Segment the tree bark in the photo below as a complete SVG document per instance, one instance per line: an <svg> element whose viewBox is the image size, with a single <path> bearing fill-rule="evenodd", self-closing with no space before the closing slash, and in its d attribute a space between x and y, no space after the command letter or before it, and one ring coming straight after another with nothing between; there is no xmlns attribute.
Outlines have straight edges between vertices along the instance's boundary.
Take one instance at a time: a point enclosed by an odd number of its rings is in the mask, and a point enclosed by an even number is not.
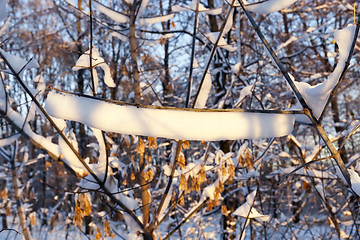
<svg viewBox="0 0 360 240"><path fill-rule="evenodd" d="M14 152L14 156L10 159L10 164L11 168L12 178L13 185L15 197L17 210L21 227L23 232L23 235L26 240L31 240L30 235L26 226L26 222L22 208L21 199L20 192L19 194L18 182L15 163L16 156L16 152Z"/></svg>
<svg viewBox="0 0 360 240"><path fill-rule="evenodd" d="M130 7L130 19L129 36L131 55L132 76L134 80L135 101L136 105L141 103L141 101L140 78L138 70L137 59L137 52L136 31L136 27L135 23L136 19L136 1L134 1L134 2Z"/></svg>
<svg viewBox="0 0 360 240"><path fill-rule="evenodd" d="M146 181L144 169L146 164L145 163L144 155L143 153L139 155L140 175L140 181L142 197L142 201L143 225L146 227L148 225L150 217L150 208L151 198L149 192L149 186Z"/></svg>

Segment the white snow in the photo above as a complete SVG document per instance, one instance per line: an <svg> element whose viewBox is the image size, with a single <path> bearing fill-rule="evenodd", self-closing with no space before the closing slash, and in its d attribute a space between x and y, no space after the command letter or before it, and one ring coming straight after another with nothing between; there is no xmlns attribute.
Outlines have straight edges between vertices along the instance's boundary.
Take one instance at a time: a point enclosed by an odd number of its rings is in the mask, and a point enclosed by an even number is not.
<svg viewBox="0 0 360 240"><path fill-rule="evenodd" d="M293 42L298 40L299 38L295 36L291 36L286 42L279 45L275 52L277 55L280 51L280 50L284 48Z"/></svg>
<svg viewBox="0 0 360 240"><path fill-rule="evenodd" d="M179 5L172 6L172 11L175 12L187 11L191 10L195 11L196 10L197 0L193 0L190 4L184 7L183 7ZM203 6L203 4L199 3L198 11L200 12L204 12L208 14L215 15L221 14L222 10L222 8L210 9Z"/></svg>
<svg viewBox="0 0 360 240"><path fill-rule="evenodd" d="M163 171L166 176L171 176L171 174L172 170L170 166L166 164L167 165L165 165L162 167ZM174 177L176 177L180 176L180 172L177 170L175 170Z"/></svg>
<svg viewBox="0 0 360 240"><path fill-rule="evenodd" d="M224 38L224 35L228 33L232 27L233 23L233 9L231 9L229 15L230 15L227 20L227 22L226 22L221 36L219 36L220 32L211 32L206 34L206 37L215 45L223 48L231 52L233 52L237 50L237 47L234 47L228 44Z"/></svg>
<svg viewBox="0 0 360 240"><path fill-rule="evenodd" d="M66 127L67 125L65 120L52 117L52 119L54 122L58 127L62 132Z"/></svg>
<svg viewBox="0 0 360 240"><path fill-rule="evenodd" d="M271 174L280 174L278 173L287 174L291 174L289 173L296 174L310 176L314 177L315 178L328 178L335 179L335 177L329 172L322 171L310 168L310 169L305 168L301 168L294 172L293 171L297 168L293 167L287 167L280 170L274 172ZM342 176L341 172L339 173L340 175L338 176ZM335 167L337 167L336 165Z"/></svg>
<svg viewBox="0 0 360 240"><path fill-rule="evenodd" d="M34 94L36 99L39 101L40 100L40 96L44 93L46 86L44 82L44 79L42 75L40 74L41 75L37 75L34 80L34 83L37 83L36 92L37 90L36 94ZM33 101L27 115L27 121L33 120L35 117L37 107L35 103Z"/></svg>
<svg viewBox="0 0 360 240"><path fill-rule="evenodd" d="M190 177L196 177L201 169L201 165L202 161L195 163L191 163L187 164L182 170L182 173L187 180Z"/></svg>
<svg viewBox="0 0 360 240"><path fill-rule="evenodd" d="M19 128L34 141L40 145L46 150L48 151L50 155L57 157L61 156L60 155L59 151L58 146L57 144L52 143L51 139L45 137L41 135L39 135L33 132L28 123L25 118L19 113L15 111L9 106L7 106L7 112L5 113L10 121ZM0 101L0 109L5 112L6 105L4 104L8 104L4 101Z"/></svg>
<svg viewBox="0 0 360 240"><path fill-rule="evenodd" d="M65 162L76 172L81 176L87 175L87 171L83 165L78 159L75 154L61 137L60 136L58 147L59 147L59 151L62 155L64 162ZM78 143L76 139L76 137L72 129L70 131L66 133L66 136L75 149L77 152L78 150Z"/></svg>
<svg viewBox="0 0 360 240"><path fill-rule="evenodd" d="M69 94L49 92L46 102L46 108L49 114L57 118L76 121L101 130L126 134L160 137L173 139L194 140L214 141L227 139L262 138L277 137L287 135L293 131L294 115L290 114L286 114L241 112L232 112L221 110L201 111L197 109L181 110L173 108L157 109L150 106L144 107L117 104L89 98Z"/></svg>
<svg viewBox="0 0 360 240"><path fill-rule="evenodd" d="M95 91L96 91L98 83L98 79L97 74L95 67L101 67L104 72L104 80L105 84L109 87L114 87L116 86L112 77L111 74L109 66L105 63L104 59L100 56L98 49L94 46L92 49L92 62L91 62L94 79L94 87ZM86 69L90 68L90 50L89 50L80 56L75 65L72 69L75 71L82 69Z"/></svg>
<svg viewBox="0 0 360 240"><path fill-rule="evenodd" d="M231 9L229 14L230 16L228 18L226 23L225 24L222 35L223 36L229 32L232 27L233 23L233 11L234 13L233 9Z"/></svg>
<svg viewBox="0 0 360 240"><path fill-rule="evenodd" d="M246 97L252 94L252 91L254 87L254 84L246 86L242 89L241 88L240 94L238 100L235 105L235 107L238 107L244 99Z"/></svg>
<svg viewBox="0 0 360 240"><path fill-rule="evenodd" d="M209 200L215 200L215 195L216 187L214 183L213 183L203 189L202 194L200 200L187 211L184 215L185 219L186 218L196 210L200 205L204 203L204 201Z"/></svg>
<svg viewBox="0 0 360 240"><path fill-rule="evenodd" d="M121 193L119 193L115 195L125 206L126 204L126 207L133 211L134 211L139 208L139 205L137 201L133 198L131 198ZM113 193L117 191L111 191Z"/></svg>
<svg viewBox="0 0 360 240"><path fill-rule="evenodd" d="M206 34L206 36L213 44L225 49L229 51L229 52L233 52L237 50L237 47L232 46L226 43L225 39L221 35L220 39L219 36L219 32L210 32ZM219 39L218 41L218 37Z"/></svg>
<svg viewBox="0 0 360 240"><path fill-rule="evenodd" d="M110 35L119 39L122 41L127 42L129 40L128 37L117 32L114 31L110 33Z"/></svg>
<svg viewBox="0 0 360 240"><path fill-rule="evenodd" d="M119 23L127 23L129 20L128 16L119 12L113 10L95 1L92 1L92 3L99 11L107 16L113 20Z"/></svg>
<svg viewBox="0 0 360 240"><path fill-rule="evenodd" d="M315 117L319 118L322 112L329 97L331 92L338 82L340 76L345 66L346 61L348 57L355 31L355 26L351 25L341 30L334 31L334 38L339 48L339 59L335 69L334 70L325 81L314 86L304 82L300 82L294 81L295 84L299 91L302 95L306 102L312 110ZM301 117L301 121L309 121L302 118L304 116L299 116L299 120ZM293 108L298 108L300 107L299 103Z"/></svg>
<svg viewBox="0 0 360 240"><path fill-rule="evenodd" d="M212 184L204 188L202 193L201 200L206 200L208 198L210 200L214 200L216 187L214 186L216 185Z"/></svg>
<svg viewBox="0 0 360 240"><path fill-rule="evenodd" d="M252 12L260 14L266 14L274 12L276 12L289 6L298 0L269 0L267 1L261 1L261 3L251 5L247 6L247 9ZM245 0L244 3L246 2Z"/></svg>
<svg viewBox="0 0 360 240"><path fill-rule="evenodd" d="M15 141L20 137L20 134L15 134L17 135L13 135L13 136L1 139L0 140L0 147L1 147L12 144Z"/></svg>
<svg viewBox="0 0 360 240"><path fill-rule="evenodd" d="M246 197L246 202L243 204L232 213L234 215L239 216L245 218L255 218L261 221L268 221L270 218L270 216L261 214L253 207L257 190L255 190Z"/></svg>
<svg viewBox="0 0 360 240"><path fill-rule="evenodd" d="M173 33L166 33L168 34L164 34L159 38L162 39L166 40L171 38L175 36ZM195 58L194 60L196 60Z"/></svg>
<svg viewBox="0 0 360 240"><path fill-rule="evenodd" d="M174 35L173 33L166 33L168 34L161 35L157 41L155 42L162 44L168 40L169 39L175 36ZM198 67L196 58L194 58L194 68L197 68Z"/></svg>
<svg viewBox="0 0 360 240"><path fill-rule="evenodd" d="M19 57L12 54L8 53L1 49L0 50L1 54L4 56L14 70L20 77L21 79L23 72L27 69L36 68L40 67L39 66L36 60L32 59L30 61L26 61Z"/></svg>
<svg viewBox="0 0 360 240"><path fill-rule="evenodd" d="M103 134L101 130L93 128L91 128L92 131L98 142L98 150L99 154L98 161L96 164L91 164L90 167L99 178L99 179L103 181L104 178L108 176L105 176L106 170L106 145L104 141ZM109 171L106 173L109 174Z"/></svg>
<svg viewBox="0 0 360 240"><path fill-rule="evenodd" d="M236 63L233 67L232 71L236 74L239 74L241 67L242 63L241 62L237 62L239 63Z"/></svg>
<svg viewBox="0 0 360 240"><path fill-rule="evenodd" d="M306 33L309 33L314 31L318 28L314 27L309 27L306 31Z"/></svg>
<svg viewBox="0 0 360 240"><path fill-rule="evenodd" d="M135 0L124 0L127 4L132 5L134 1Z"/></svg>
<svg viewBox="0 0 360 240"><path fill-rule="evenodd" d="M316 145L318 146L315 146L313 150L312 150L310 155L305 158L305 161L306 163L311 161L314 160L317 155L319 155L320 152L322 148L320 145Z"/></svg>
<svg viewBox="0 0 360 240"><path fill-rule="evenodd" d="M212 86L212 80L210 72L208 71L205 76L203 84L201 87L197 100L195 103L195 108L205 108L206 103Z"/></svg>
<svg viewBox="0 0 360 240"><path fill-rule="evenodd" d="M0 20L2 20L6 18L7 16L7 1L5 0L0 0Z"/></svg>
<svg viewBox="0 0 360 240"><path fill-rule="evenodd" d="M173 186L172 184L167 195L164 201L164 204L163 204L161 209L160 210L158 217L159 220L161 221L165 215L165 212L168 207L173 194Z"/></svg>
<svg viewBox="0 0 360 240"><path fill-rule="evenodd" d="M359 174L352 169L348 169L348 171L350 175L351 185L353 186L351 186L353 190L356 194L360 196L360 178Z"/></svg>
<svg viewBox="0 0 360 240"><path fill-rule="evenodd" d="M132 240L142 239L137 235L138 231L140 234L142 231L140 227L137 223L128 213L124 212L123 215L124 219L126 223L127 229L129 233L126 239L134 239Z"/></svg>
<svg viewBox="0 0 360 240"><path fill-rule="evenodd" d="M168 15L155 17L147 18L139 18L139 24L142 25L147 25L163 22L167 21L174 17L175 14L173 13Z"/></svg>

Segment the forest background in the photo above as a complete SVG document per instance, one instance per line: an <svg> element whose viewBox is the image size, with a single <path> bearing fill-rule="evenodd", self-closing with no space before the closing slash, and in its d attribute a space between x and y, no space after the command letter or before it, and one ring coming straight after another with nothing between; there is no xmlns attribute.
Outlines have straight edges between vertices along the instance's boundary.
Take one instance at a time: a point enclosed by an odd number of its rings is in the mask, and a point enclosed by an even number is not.
<svg viewBox="0 0 360 240"><path fill-rule="evenodd" d="M0 54L1 58L0 109L1 116L0 163L0 239L130 239L298 239L355 239L360 238L359 197L360 193L359 114L359 11L357 1L293 0L244 1L198 0L120 0L116 1L0 0Z"/></svg>

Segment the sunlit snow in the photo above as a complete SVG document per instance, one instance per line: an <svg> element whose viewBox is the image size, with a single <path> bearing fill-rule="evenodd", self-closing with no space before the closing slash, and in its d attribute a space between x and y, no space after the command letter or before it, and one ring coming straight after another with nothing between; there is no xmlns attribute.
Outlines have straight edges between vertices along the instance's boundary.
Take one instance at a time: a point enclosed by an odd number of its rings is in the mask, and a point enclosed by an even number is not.
<svg viewBox="0 0 360 240"><path fill-rule="evenodd" d="M224 37L230 30L233 24L233 11L232 8L229 14L230 16L228 17L223 30L221 36L219 36L220 32L210 32L206 34L206 36L213 44L225 49L231 52L233 52L237 50L237 47L234 47L228 44L227 43Z"/></svg>
<svg viewBox="0 0 360 240"><path fill-rule="evenodd" d="M341 74L344 69L350 50L355 31L355 26L351 25L341 30L337 30L334 34L334 38L339 48L339 59L335 69L334 70L325 81L314 86L312 86L308 83L295 81L294 82L299 91L302 95L306 102L312 110L315 117L319 118L332 91L338 82ZM300 116L299 116L300 121L307 121ZM300 106L298 103L296 107Z"/></svg>
<svg viewBox="0 0 360 240"><path fill-rule="evenodd" d="M257 191L255 190L246 197L246 202L243 204L232 213L234 215L239 216L245 218L255 218L261 221L268 221L270 218L270 216L261 214L253 207L255 199L256 193Z"/></svg>
<svg viewBox="0 0 360 240"><path fill-rule="evenodd" d="M196 102L195 103L195 108L204 108L206 104L208 98L212 85L212 80L211 75L208 71L205 76L204 81L202 85Z"/></svg>
<svg viewBox="0 0 360 240"><path fill-rule="evenodd" d="M39 66L36 60L32 59L31 59L28 61L26 61L19 57L4 51L5 50L0 49L1 54L4 56L15 72L21 77L21 76L26 69L36 68L40 67Z"/></svg>
<svg viewBox="0 0 360 240"><path fill-rule="evenodd" d="M158 23L167 21L174 17L174 14L170 14L168 15L155 17L147 18L139 18L139 24L142 25L146 25Z"/></svg>
<svg viewBox="0 0 360 240"><path fill-rule="evenodd" d="M161 209L160 210L159 215L159 219L162 220L165 215L167 209L169 205L170 201L172 197L173 189L173 185L171 185L171 186L166 197L163 205Z"/></svg>
<svg viewBox="0 0 360 240"><path fill-rule="evenodd" d="M235 105L237 108L245 98L246 97L252 94L253 88L254 88L254 84L253 84L245 86L242 90L241 88L240 94L238 100Z"/></svg>
<svg viewBox="0 0 360 240"><path fill-rule="evenodd" d="M231 52L233 52L237 50L237 48L228 44L227 43L224 38L225 37L220 36L220 39L219 36L219 32L210 32L206 34L206 36L213 44L225 49ZM219 40L216 39L218 39L219 37Z"/></svg>
<svg viewBox="0 0 360 240"><path fill-rule="evenodd" d="M354 192L359 196L360 196L360 178L359 174L352 169L348 169L349 175L350 173L351 186Z"/></svg>
<svg viewBox="0 0 360 240"><path fill-rule="evenodd" d="M193 0L190 4L184 7L183 7L179 5L172 6L172 11L175 12L187 11L191 10L195 11L197 6L197 0ZM211 9L204 7L204 5L200 3L199 2L198 11L200 12L204 12L212 15L216 15L221 13L222 12L222 8Z"/></svg>
<svg viewBox="0 0 360 240"><path fill-rule="evenodd" d="M228 139L266 138L283 136L291 133L293 129L294 119L294 115L288 114L241 112L212 111L186 110L181 110L173 108L159 109L116 104L99 100L68 94L50 92L46 101L46 108L49 114L54 117L81 122L89 126L106 131L128 134L159 137L174 139L214 141Z"/></svg>
<svg viewBox="0 0 360 240"><path fill-rule="evenodd" d="M252 12L260 14L266 14L278 11L289 6L298 0L269 0L267 1L261 1L260 3L247 6L247 9Z"/></svg>
<svg viewBox="0 0 360 240"><path fill-rule="evenodd" d="M20 134L17 134L10 137L6 138L4 138L0 139L0 147L1 147L12 144L15 141L20 137Z"/></svg>
<svg viewBox="0 0 360 240"><path fill-rule="evenodd" d="M95 69L95 67L101 67L104 72L104 80L105 84L109 87L114 87L116 86L112 77L111 74L109 66L105 63L104 59L100 56L98 49L96 47L92 47L92 58L91 65L90 62L90 50L86 51L85 53L80 56L75 65L72 69L75 71L82 69L86 69L91 67L89 66L92 65L93 76L94 80L94 87L95 91L96 91L98 83L98 78L97 73Z"/></svg>
<svg viewBox="0 0 360 240"><path fill-rule="evenodd" d="M110 33L110 35L119 39L122 41L126 42L130 39L128 37L124 35L114 31Z"/></svg>
<svg viewBox="0 0 360 240"><path fill-rule="evenodd" d="M125 15L119 12L113 10L95 1L92 1L93 4L99 11L107 16L113 20L119 23L127 23L129 19L128 16Z"/></svg>
<svg viewBox="0 0 360 240"><path fill-rule="evenodd" d="M26 118L19 113L15 111L9 106L7 102L3 101L0 101L0 110L4 112L7 108L7 112L5 114L7 117L9 122L10 121L20 129L22 129L23 133L28 136L35 142L42 146L42 147L48 151L48 153L56 158L58 158L60 154L59 152L58 145L53 143L52 143L51 139L47 138L32 131L32 130L28 122L26 122Z"/></svg>

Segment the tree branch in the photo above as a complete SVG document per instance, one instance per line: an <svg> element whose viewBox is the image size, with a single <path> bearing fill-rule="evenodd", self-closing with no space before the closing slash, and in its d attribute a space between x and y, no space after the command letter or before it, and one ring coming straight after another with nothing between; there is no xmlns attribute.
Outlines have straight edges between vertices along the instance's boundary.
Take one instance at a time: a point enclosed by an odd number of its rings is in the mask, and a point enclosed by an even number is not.
<svg viewBox="0 0 360 240"><path fill-rule="evenodd" d="M350 175L345 165L338 152L328 137L321 124L314 116L311 109L307 104L304 99L287 72L274 51L264 36L256 23L254 19L248 11L242 0L238 0L238 1L245 13L254 29L271 56L274 62L278 67L287 81L296 97L305 111L305 115L307 115L316 129L318 133L324 141L332 155L334 156L334 159L340 169L340 170L352 192L357 198L359 197L352 189L351 178L350 180Z"/></svg>

